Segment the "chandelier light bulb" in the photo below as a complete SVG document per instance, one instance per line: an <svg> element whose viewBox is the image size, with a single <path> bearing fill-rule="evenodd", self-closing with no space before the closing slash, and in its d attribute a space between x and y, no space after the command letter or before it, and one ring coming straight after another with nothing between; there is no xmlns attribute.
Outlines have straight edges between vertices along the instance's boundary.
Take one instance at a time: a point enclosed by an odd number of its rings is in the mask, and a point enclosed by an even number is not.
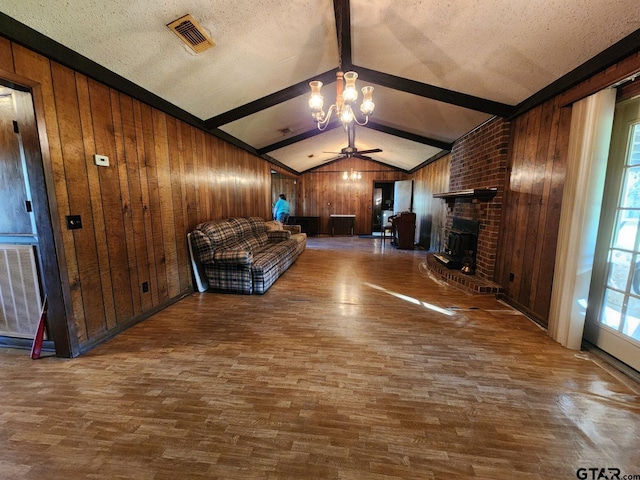
<svg viewBox="0 0 640 480"><path fill-rule="evenodd" d="M362 88L363 101L359 108L364 118L361 122L355 114L351 106L358 98L358 92L355 85L358 74L352 71L344 73L339 70L336 74L336 98L335 103L330 106L325 114L323 107L323 97L321 93L321 88L324 84L320 81L313 81L309 82L311 93L308 102L314 120L317 124L317 128L322 131L326 129L333 114L337 115L345 128L354 121L359 125L365 126L375 107L372 98L373 87L369 86Z"/></svg>
<svg viewBox="0 0 640 480"><path fill-rule="evenodd" d="M372 93L375 87L370 86L366 86L362 88L363 98L362 105L361 103L360 109L363 115L367 116L371 115L375 107L375 105L372 99Z"/></svg>
<svg viewBox="0 0 640 480"><path fill-rule="evenodd" d="M340 116L342 123L346 125L347 124L351 123L354 117L351 109L348 105L343 108L343 109Z"/></svg>
<svg viewBox="0 0 640 480"><path fill-rule="evenodd" d="M355 86L355 83L358 76L356 72L351 71L345 73L344 76L345 85L343 93L343 98L346 103L352 103L356 101L358 97L358 92Z"/></svg>
<svg viewBox="0 0 640 480"><path fill-rule="evenodd" d="M309 106L313 112L322 111L323 103L323 97L321 93L322 82L318 81L313 81L309 83L311 90L311 95L309 99Z"/></svg>

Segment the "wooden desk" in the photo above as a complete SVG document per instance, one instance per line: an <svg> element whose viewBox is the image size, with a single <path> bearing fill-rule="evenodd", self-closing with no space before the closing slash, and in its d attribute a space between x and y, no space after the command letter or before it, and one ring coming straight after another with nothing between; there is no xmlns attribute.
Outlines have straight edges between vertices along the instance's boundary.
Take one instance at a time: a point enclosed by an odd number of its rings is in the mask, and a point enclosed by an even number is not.
<svg viewBox="0 0 640 480"><path fill-rule="evenodd" d="M334 236L337 228L339 234L348 234L346 233L341 233L347 231L352 237L354 232L355 219L355 215L331 214L330 217L330 223L331 235Z"/></svg>
<svg viewBox="0 0 640 480"><path fill-rule="evenodd" d="M300 225L301 231L311 237L319 235L319 216L290 216L288 223L290 225Z"/></svg>

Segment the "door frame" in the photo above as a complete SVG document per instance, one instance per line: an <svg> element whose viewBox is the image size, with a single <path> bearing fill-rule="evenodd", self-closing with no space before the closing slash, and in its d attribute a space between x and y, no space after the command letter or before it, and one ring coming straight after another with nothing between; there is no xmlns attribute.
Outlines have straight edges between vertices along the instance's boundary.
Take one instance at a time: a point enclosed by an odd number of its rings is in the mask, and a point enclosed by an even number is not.
<svg viewBox="0 0 640 480"><path fill-rule="evenodd" d="M37 82L0 68L0 81L5 86L30 93L33 104L33 112L36 132L27 128L23 134L37 136L34 140L38 142L39 152L25 153L32 197L32 204L38 231L38 259L42 284L48 298L47 323L47 330L54 343L56 356L70 358L80 354L70 302L71 294L68 282L63 282L61 278L68 278L61 229L59 213L55 193L55 186L45 119L45 110L41 85Z"/></svg>
<svg viewBox="0 0 640 480"><path fill-rule="evenodd" d="M624 171L626 167L630 136L629 127L637 122L631 122L626 113L629 106L636 120L640 109L640 96L616 102L616 106L610 148L608 154L600 223L598 231L592 279L586 310L583 342L587 342L604 352L609 356L637 370L639 363L633 361L639 347L637 341L600 322L609 272L609 254L617 220L621 193L624 186Z"/></svg>

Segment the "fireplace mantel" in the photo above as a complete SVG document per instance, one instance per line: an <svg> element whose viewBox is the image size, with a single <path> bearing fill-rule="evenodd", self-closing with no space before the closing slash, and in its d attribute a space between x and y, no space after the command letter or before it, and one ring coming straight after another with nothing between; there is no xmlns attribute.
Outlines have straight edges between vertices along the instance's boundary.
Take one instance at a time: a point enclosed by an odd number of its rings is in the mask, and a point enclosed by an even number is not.
<svg viewBox="0 0 640 480"><path fill-rule="evenodd" d="M467 198L479 200L489 200L497 194L497 190L496 186L491 188L484 188L470 189L448 192L438 193L434 193L433 196L435 198L441 198L447 201L453 201L459 198Z"/></svg>

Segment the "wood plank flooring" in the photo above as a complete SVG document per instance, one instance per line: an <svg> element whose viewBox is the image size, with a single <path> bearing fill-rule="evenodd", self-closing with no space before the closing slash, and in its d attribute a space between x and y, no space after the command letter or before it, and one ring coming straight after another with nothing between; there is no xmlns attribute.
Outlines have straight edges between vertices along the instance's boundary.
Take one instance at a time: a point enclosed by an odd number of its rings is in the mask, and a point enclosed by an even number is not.
<svg viewBox="0 0 640 480"><path fill-rule="evenodd" d="M70 361L51 357L31 361L26 351L0 349L0 479L110 479L162 480L215 478L224 479L573 479L578 468L618 467L624 474L640 474L640 399L633 387L597 365L587 353L564 350L532 322L490 296L473 296L430 278L421 265L426 252L381 249L380 239L310 237L307 250L264 296L194 294L81 357Z"/></svg>

